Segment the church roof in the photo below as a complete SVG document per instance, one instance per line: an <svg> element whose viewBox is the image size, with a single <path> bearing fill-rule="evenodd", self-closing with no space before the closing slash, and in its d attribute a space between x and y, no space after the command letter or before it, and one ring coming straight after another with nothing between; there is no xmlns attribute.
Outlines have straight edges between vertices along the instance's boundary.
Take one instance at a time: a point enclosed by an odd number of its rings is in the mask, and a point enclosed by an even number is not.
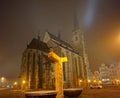
<svg viewBox="0 0 120 98"><path fill-rule="evenodd" d="M56 36L51 34L51 33L48 32L48 33L52 39L56 41L56 43L57 43L62 46L64 45L65 46L69 48L73 49L71 45L66 42L62 40L58 37L56 37Z"/></svg>
<svg viewBox="0 0 120 98"><path fill-rule="evenodd" d="M49 48L46 43L45 43L41 41L40 40L40 39L33 38L30 44L26 46L28 47L26 48L35 49L36 49L47 52L49 51Z"/></svg>

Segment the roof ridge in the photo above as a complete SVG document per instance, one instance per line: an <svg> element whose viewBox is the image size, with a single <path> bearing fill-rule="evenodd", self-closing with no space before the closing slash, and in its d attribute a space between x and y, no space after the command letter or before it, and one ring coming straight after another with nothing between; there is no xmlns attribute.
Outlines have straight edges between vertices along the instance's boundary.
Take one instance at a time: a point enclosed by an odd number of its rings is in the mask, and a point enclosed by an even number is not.
<svg viewBox="0 0 120 98"><path fill-rule="evenodd" d="M63 44L71 48L73 47L67 42L54 35L49 32L48 33L52 39L53 39L61 43L62 44Z"/></svg>

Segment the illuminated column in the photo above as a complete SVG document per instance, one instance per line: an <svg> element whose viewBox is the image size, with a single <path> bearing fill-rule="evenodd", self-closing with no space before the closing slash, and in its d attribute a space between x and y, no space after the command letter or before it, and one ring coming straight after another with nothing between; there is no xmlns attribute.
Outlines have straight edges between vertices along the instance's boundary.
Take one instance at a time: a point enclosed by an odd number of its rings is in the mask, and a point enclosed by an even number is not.
<svg viewBox="0 0 120 98"><path fill-rule="evenodd" d="M63 75L62 64L63 62L67 62L67 57L60 57L52 51L48 54L48 57L54 61L55 63L55 75L56 79L55 77L56 81L55 79L56 83L56 88L57 94L56 98L64 98L63 93Z"/></svg>

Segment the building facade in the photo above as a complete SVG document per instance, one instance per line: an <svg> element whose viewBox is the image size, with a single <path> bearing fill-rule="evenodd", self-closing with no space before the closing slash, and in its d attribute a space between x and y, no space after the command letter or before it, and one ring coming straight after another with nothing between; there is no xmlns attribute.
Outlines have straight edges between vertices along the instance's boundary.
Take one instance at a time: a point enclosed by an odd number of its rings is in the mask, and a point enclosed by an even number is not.
<svg viewBox="0 0 120 98"><path fill-rule="evenodd" d="M79 80L87 80L89 64L86 52L85 51L83 36L83 35L76 36L81 32L79 32L73 33L73 42L74 46L72 46L58 37L51 34L52 33L47 32L46 31L42 39L40 39L39 35L38 38L33 38L33 39L27 46L22 55L21 72L20 74L21 78L21 83L23 80L26 81L25 84L22 85L22 88L31 89L54 89L55 87L55 69L54 62L52 61L48 58L48 54L51 48L56 54L62 57L65 56L68 58L68 62L64 63L63 64L63 74L64 88L75 87L85 86L85 83L82 84L84 85L80 85Z"/></svg>
<svg viewBox="0 0 120 98"><path fill-rule="evenodd" d="M110 83L110 72L109 67L104 64L100 64L102 65L99 67L100 76L101 76L102 83Z"/></svg>

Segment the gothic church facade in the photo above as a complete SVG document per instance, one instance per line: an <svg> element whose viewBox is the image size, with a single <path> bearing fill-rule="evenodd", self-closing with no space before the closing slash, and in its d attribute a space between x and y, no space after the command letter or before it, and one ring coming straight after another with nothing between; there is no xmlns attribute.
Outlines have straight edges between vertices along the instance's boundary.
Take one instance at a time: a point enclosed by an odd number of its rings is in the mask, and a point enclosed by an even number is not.
<svg viewBox="0 0 120 98"><path fill-rule="evenodd" d="M88 74L89 64L87 56L85 49L84 42L84 37L83 33L80 32L80 30L73 32L72 45L64 41L59 37L52 34L48 32L45 32L44 36L41 40L39 36L37 37L39 38L33 38L31 42L27 45L27 47L24 51L22 55L21 71L20 75L21 77L21 81L25 80L26 82L25 88L30 89L55 89L55 69L54 62L52 61L48 58L48 54L51 48L52 48L54 52L58 55L62 57L65 56L68 58L68 62L64 63L63 64L63 74L64 88L77 87L81 87L80 80L83 80L83 82L88 79L87 78Z"/></svg>

